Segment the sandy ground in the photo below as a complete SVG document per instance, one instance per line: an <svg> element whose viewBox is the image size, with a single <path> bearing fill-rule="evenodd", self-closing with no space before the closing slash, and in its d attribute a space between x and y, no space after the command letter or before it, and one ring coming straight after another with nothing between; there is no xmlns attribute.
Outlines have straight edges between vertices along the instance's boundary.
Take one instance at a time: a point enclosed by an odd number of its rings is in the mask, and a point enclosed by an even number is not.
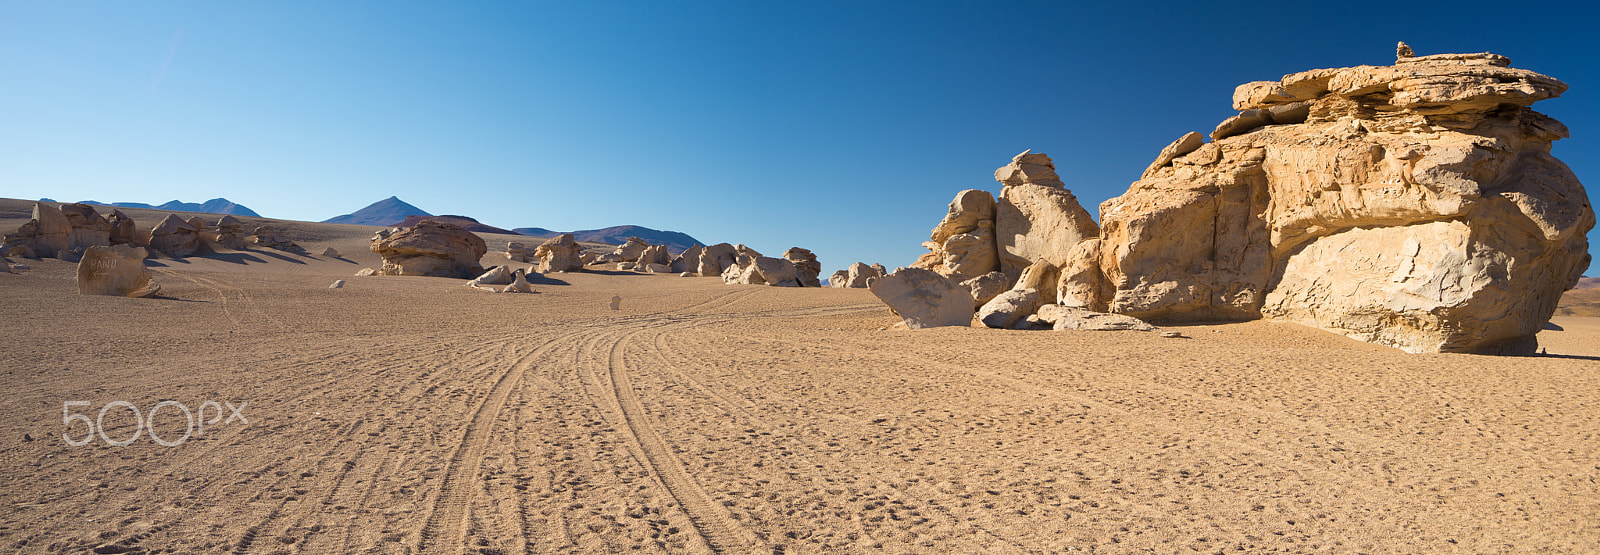
<svg viewBox="0 0 1600 555"><path fill-rule="evenodd" d="M458 279L350 276L377 259L359 250L369 229L352 225L301 244L351 249L350 260L251 251L201 259L153 261L163 298L79 297L67 262L26 259L32 271L0 274L0 461L0 551L55 553L990 552L1272 552L1458 553L1600 552L1600 318L1558 317L1540 338L1549 356L1411 355L1299 326L1261 322L1177 327L1189 340L1132 332L1024 332L978 329L886 330L895 320L867 291L726 286L716 279L650 275L555 274L540 284L538 295L500 295L464 288ZM126 406L111 405L87 446L69 446L91 431L80 419L64 426L63 407L94 420L108 404L126 400L144 413L166 400L197 410L207 400L239 406L247 423L206 408L204 433L167 447L188 429L182 411L169 404L140 429ZM622 311L606 308L611 295L623 296ZM140 434L128 447L107 443Z"/></svg>

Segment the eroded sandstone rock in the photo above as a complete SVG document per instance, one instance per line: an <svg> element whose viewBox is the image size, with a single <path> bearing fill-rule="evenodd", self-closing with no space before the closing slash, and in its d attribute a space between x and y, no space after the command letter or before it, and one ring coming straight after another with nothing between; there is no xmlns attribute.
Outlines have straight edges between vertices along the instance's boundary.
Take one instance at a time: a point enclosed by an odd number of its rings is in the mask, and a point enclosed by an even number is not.
<svg viewBox="0 0 1600 555"><path fill-rule="evenodd" d="M1510 67L1505 57L1486 53L1403 57L1394 65L1313 70L1240 86L1233 98L1242 116L1213 142L1155 168L1120 197L1103 203L1098 264L1111 289L1106 309L1143 318L1198 319L1272 318L1299 322L1412 352L1532 352L1535 335L1588 262L1586 232L1594 226L1593 208L1574 173L1550 154L1551 142L1567 136L1566 127L1527 106L1562 94L1567 85L1545 75ZM1094 305L1092 286L1071 295L1079 304ZM1088 277L1088 268L1078 267L1071 274Z"/></svg>
<svg viewBox="0 0 1600 555"><path fill-rule="evenodd" d="M76 280L80 294L134 297L148 297L159 293L159 286L152 284L153 274L143 263L148 254L145 248L126 245L88 247L78 262Z"/></svg>
<svg viewBox="0 0 1600 555"><path fill-rule="evenodd" d="M205 247L200 235L201 230L196 228L190 223L175 214L169 214L153 227L146 242L150 249L172 258L179 258L191 256L200 252Z"/></svg>
<svg viewBox="0 0 1600 555"><path fill-rule="evenodd" d="M821 271L821 266L816 256L810 250L799 247L792 247L783 253L783 258L791 262L796 270L795 279L800 287L821 287L818 277Z"/></svg>
<svg viewBox="0 0 1600 555"><path fill-rule="evenodd" d="M984 304L977 312L979 320L986 326L992 328L1011 329L1020 321L1026 317L1035 313L1041 306L1039 291L1035 289L1013 289L999 294Z"/></svg>
<svg viewBox="0 0 1600 555"><path fill-rule="evenodd" d="M889 275L870 280L869 290L890 307L895 314L903 319L906 326L911 329L945 326L969 326L974 312L971 296L967 289L953 281L933 271L920 268L902 268Z"/></svg>
<svg viewBox="0 0 1600 555"><path fill-rule="evenodd" d="M384 263L380 273L386 275L470 278L483 272L479 262L487 252L487 244L475 234L451 223L425 219L411 227L402 229L372 243L371 250L382 257Z"/></svg>
<svg viewBox="0 0 1600 555"><path fill-rule="evenodd" d="M578 271L582 269L581 248L577 243L573 234L566 233L547 240L535 249L535 256L540 259L539 270L541 273Z"/></svg>

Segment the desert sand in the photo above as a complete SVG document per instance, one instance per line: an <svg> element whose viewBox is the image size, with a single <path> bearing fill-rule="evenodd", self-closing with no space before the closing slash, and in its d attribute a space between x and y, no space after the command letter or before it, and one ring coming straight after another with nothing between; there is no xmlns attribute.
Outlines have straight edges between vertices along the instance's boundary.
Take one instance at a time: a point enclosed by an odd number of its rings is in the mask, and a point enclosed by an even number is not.
<svg viewBox="0 0 1600 555"><path fill-rule="evenodd" d="M729 286L716 279L621 273L552 274L535 281L539 295L504 295L462 287L463 279L352 276L379 261L365 248L373 227L282 222L287 234L314 254L333 246L347 259L253 250L151 263L163 295L148 299L79 296L69 262L31 259L21 274L0 273L0 410L0 552L299 553L1277 552L1394 553L1596 552L1600 539L1600 317L1556 317L1539 337L1547 356L1412 355L1301 326L1258 322L1164 327L1188 338L1137 332L1030 332L967 328L895 331L896 318L866 290ZM144 436L120 448L95 435L85 446L69 446L90 430L80 420L63 426L63 404L93 420L106 405L123 400L145 412L169 399L194 410L208 400L242 407L239 420L215 423L171 448ZM173 443L188 428L182 413L170 405L151 419L157 436ZM102 423L111 442L136 433L131 410L112 405ZM0 211L0 227L19 225L16 202ZM507 238L487 235L492 265ZM145 226L157 218L128 211Z"/></svg>

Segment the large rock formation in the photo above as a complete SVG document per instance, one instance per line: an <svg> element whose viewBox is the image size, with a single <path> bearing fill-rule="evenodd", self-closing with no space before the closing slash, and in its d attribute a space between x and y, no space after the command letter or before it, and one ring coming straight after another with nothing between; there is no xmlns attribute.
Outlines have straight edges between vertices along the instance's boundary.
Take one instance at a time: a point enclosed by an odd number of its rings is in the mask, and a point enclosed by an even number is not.
<svg viewBox="0 0 1600 555"><path fill-rule="evenodd" d="M577 243L572 233L566 233L547 240L536 248L535 256L540 258L539 271L543 273L558 272L568 272L582 270L581 248Z"/></svg>
<svg viewBox="0 0 1600 555"><path fill-rule="evenodd" d="M453 224L424 219L412 227L400 229L374 241L370 249L384 259L381 275L421 276L471 278L483 272L479 261L487 252L487 244L475 234Z"/></svg>
<svg viewBox="0 0 1600 555"><path fill-rule="evenodd" d="M95 246L87 248L78 263L76 274L76 281L80 294L137 297L148 297L158 294L160 287L152 284L153 274L143 263L148 254L145 248L125 245L110 246Z"/></svg>
<svg viewBox="0 0 1600 555"><path fill-rule="evenodd" d="M649 245L639 253L639 257L633 261L638 265L644 265L661 264L666 265L671 263L671 258L665 245Z"/></svg>
<svg viewBox="0 0 1600 555"><path fill-rule="evenodd" d="M995 203L994 196L985 191L973 189L959 192L949 205L945 216L930 234L930 240L923 245L931 251L922 256L911 266L932 270L960 282L999 269L999 265L994 231Z"/></svg>
<svg viewBox="0 0 1600 555"><path fill-rule="evenodd" d="M243 230L244 222L231 215L224 215L218 219L216 226L215 244L228 249L241 250L247 248L246 235Z"/></svg>
<svg viewBox="0 0 1600 555"><path fill-rule="evenodd" d="M205 245L200 235L201 230L196 228L191 224L175 214L169 214L153 227L145 243L149 245L150 249L172 258L181 258L190 256L201 252Z"/></svg>
<svg viewBox="0 0 1600 555"><path fill-rule="evenodd" d="M1004 185L995 212L995 233L1001 272L1015 280L1025 268L1039 260L1046 260L1058 267L1065 263L1072 247L1082 240L1099 236L1099 230L1088 212L1081 207L1072 193L1064 187L1056 175L1053 163L1047 155L1026 151L1014 158L1012 163L998 169L994 177Z"/></svg>
<svg viewBox="0 0 1600 555"><path fill-rule="evenodd" d="M698 275L708 277L716 277L722 275L726 268L735 264L737 259L737 251L733 245L726 243L720 243L706 247L699 257L697 269L692 270L686 269L686 271L695 271Z"/></svg>
<svg viewBox="0 0 1600 555"><path fill-rule="evenodd" d="M617 255L619 261L636 262L647 248L651 246L649 243L637 237L629 237L624 244L620 245L614 249L613 254Z"/></svg>
<svg viewBox="0 0 1600 555"><path fill-rule="evenodd" d="M257 226L250 238L250 242L257 246L299 254L308 254L304 248L290 240L282 231L270 226Z"/></svg>
<svg viewBox="0 0 1600 555"><path fill-rule="evenodd" d="M110 237L113 227L109 221L99 215L92 206L84 204L65 204L59 209L44 203L40 202L35 204L31 219L16 230L0 239L6 253L21 252L29 256L51 257L60 252L80 252L87 247L111 245Z"/></svg>
<svg viewBox="0 0 1600 555"><path fill-rule="evenodd" d="M97 213L94 207L87 204L75 203L61 205L61 212L70 227L67 240L68 244L68 250L78 251L95 246L111 246L110 237L112 226L109 221Z"/></svg>
<svg viewBox="0 0 1600 555"><path fill-rule="evenodd" d="M1098 266L1109 287L1098 289L1082 264L1064 264L1062 296L1085 308L1103 304L1112 312L1147 318L1188 319L1243 319L1263 317L1298 322L1412 352L1532 352L1535 335L1589 262L1585 233L1595 225L1594 213L1582 186L1567 166L1550 155L1551 142L1568 136L1564 125L1529 108L1534 102L1560 95L1567 86L1548 76L1511 67L1503 56L1485 53L1403 57L1393 65L1311 70L1238 87L1233 106L1242 113L1217 126L1212 143L1196 146L1189 136L1163 152L1147 173L1122 196L1103 203Z"/></svg>
<svg viewBox="0 0 1600 555"><path fill-rule="evenodd" d="M800 287L795 263L783 258L757 256L749 259L747 263L730 265L721 275L726 284L735 284L766 285L784 287Z"/></svg>
<svg viewBox="0 0 1600 555"><path fill-rule="evenodd" d="M702 254L706 250L703 246L696 244L687 249L672 260L670 268L673 273L689 273L694 274L698 272L699 266L699 260Z"/></svg>
<svg viewBox="0 0 1600 555"><path fill-rule="evenodd" d="M508 260L515 262L528 262L526 247L522 242L508 242L505 251Z"/></svg>
<svg viewBox="0 0 1600 555"><path fill-rule="evenodd" d="M114 209L108 217L107 221L111 228L108 238L112 245L128 244L137 246L142 240L138 232L136 221L119 210Z"/></svg>
<svg viewBox="0 0 1600 555"><path fill-rule="evenodd" d="M816 256L810 250L799 247L792 247L783 253L783 258L791 262L796 269L796 280L800 287L821 287L820 281L818 277L821 271L821 266Z"/></svg>
<svg viewBox="0 0 1600 555"><path fill-rule="evenodd" d="M930 270L912 267L902 268L887 276L871 279L869 290L892 309L895 315L902 318L907 327L911 329L945 326L969 326L975 311L969 291L948 278Z"/></svg>
<svg viewBox="0 0 1600 555"><path fill-rule="evenodd" d="M833 278L830 278L830 286L840 288L867 288L869 279L885 276L881 271L882 265L874 267L857 261L846 270L841 270L835 273Z"/></svg>

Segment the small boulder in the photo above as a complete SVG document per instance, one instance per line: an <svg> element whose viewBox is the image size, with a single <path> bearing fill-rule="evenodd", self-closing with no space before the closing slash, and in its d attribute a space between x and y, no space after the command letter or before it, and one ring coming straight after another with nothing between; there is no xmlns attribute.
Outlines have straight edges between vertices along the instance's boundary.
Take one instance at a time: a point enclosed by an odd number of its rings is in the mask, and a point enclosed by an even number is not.
<svg viewBox="0 0 1600 555"><path fill-rule="evenodd" d="M379 275L378 271L372 268L365 268L354 274L359 277L363 277Z"/></svg>
<svg viewBox="0 0 1600 555"><path fill-rule="evenodd" d="M323 256L335 258L342 258L342 255L335 249L331 247L327 247L322 253Z"/></svg>
<svg viewBox="0 0 1600 555"><path fill-rule="evenodd" d="M1011 329L1022 319L1038 310L1040 306L1040 298L1039 291L1035 289L1012 289L996 296L981 307L978 311L978 318L986 326L992 328Z"/></svg>
<svg viewBox="0 0 1600 555"><path fill-rule="evenodd" d="M535 293L537 292L530 283L526 280L526 271L523 269L518 269L512 275L512 282L500 292L506 293Z"/></svg>
<svg viewBox="0 0 1600 555"><path fill-rule="evenodd" d="M1059 331L1153 331L1155 327L1137 318L1119 314L1098 313L1083 309L1058 305L1045 305L1036 310L1039 318L1053 324L1053 329Z"/></svg>
<svg viewBox="0 0 1600 555"><path fill-rule="evenodd" d="M469 281L466 286L476 287L482 285L503 285L511 283L514 278L511 271L507 266L501 265L497 265L475 278Z"/></svg>
<svg viewBox="0 0 1600 555"><path fill-rule="evenodd" d="M509 260L515 262L528 262L526 247L522 242L508 242L506 248L506 255Z"/></svg>
<svg viewBox="0 0 1600 555"><path fill-rule="evenodd" d="M345 284L345 280L336 280L331 284L329 288L334 289L338 289L343 288Z"/></svg>

